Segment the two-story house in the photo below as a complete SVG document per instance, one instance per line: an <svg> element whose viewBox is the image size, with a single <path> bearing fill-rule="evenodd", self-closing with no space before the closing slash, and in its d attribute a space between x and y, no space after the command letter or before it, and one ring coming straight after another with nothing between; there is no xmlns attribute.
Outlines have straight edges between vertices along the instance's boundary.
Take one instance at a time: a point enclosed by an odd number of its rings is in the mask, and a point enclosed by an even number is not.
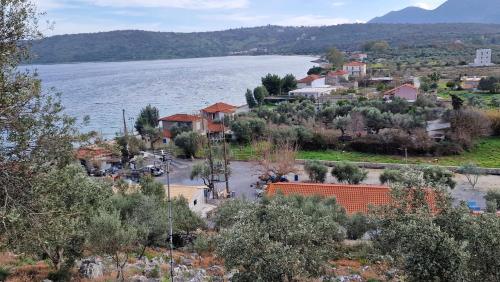
<svg viewBox="0 0 500 282"><path fill-rule="evenodd" d="M349 77L349 73L346 71L342 70L339 70L335 71L331 71L326 75L326 79L325 82L327 85L331 85L335 86L340 85L341 82L345 82L348 81Z"/></svg>
<svg viewBox="0 0 500 282"><path fill-rule="evenodd" d="M365 63L354 61L355 62L350 62L343 65L343 70L349 73L350 76L357 77L362 77L366 76L367 72L367 66Z"/></svg>
<svg viewBox="0 0 500 282"><path fill-rule="evenodd" d="M201 110L201 116L203 120L203 126L204 132L206 132L208 137L214 139L218 140L223 138L224 133L229 134L231 133L227 124L223 124L225 117L233 118L238 108L239 107L234 106L224 103L220 102Z"/></svg>
<svg viewBox="0 0 500 282"><path fill-rule="evenodd" d="M163 143L169 143L174 136L173 131L192 131L200 133L204 133L204 128L202 120L200 116L186 114L177 114L171 116L165 117L160 119L163 131Z"/></svg>
<svg viewBox="0 0 500 282"><path fill-rule="evenodd" d="M399 98L407 100L409 102L414 102L417 100L419 92L418 88L410 84L405 84L403 85L385 92L384 95L384 99L387 100L391 100L395 97L399 97Z"/></svg>

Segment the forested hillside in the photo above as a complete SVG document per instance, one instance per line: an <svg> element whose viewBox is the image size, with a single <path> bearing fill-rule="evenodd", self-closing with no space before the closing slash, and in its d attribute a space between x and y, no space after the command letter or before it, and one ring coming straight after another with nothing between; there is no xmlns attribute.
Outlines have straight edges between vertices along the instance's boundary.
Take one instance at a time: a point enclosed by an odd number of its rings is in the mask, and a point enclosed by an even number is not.
<svg viewBox="0 0 500 282"><path fill-rule="evenodd" d="M268 54L321 54L328 48L334 46L343 50L357 50L366 42L372 40L387 40L393 47L402 46L419 46L435 44L447 44L460 40L464 42L482 42L482 44L500 44L500 25L486 24L430 24L416 25L394 24L348 24L344 25L315 27L287 27L271 26L235 29L212 32L184 33L133 31L120 31L86 34L65 35L49 37L33 43L33 52L37 55L31 62L36 63L51 63L97 61L147 60L156 59L188 58L247 54L251 55Z"/></svg>

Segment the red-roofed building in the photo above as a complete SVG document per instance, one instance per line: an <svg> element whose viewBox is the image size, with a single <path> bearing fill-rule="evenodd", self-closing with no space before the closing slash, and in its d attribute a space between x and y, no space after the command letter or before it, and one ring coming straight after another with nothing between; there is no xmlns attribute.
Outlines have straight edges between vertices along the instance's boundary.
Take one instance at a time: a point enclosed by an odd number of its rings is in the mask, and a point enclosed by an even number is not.
<svg viewBox="0 0 500 282"><path fill-rule="evenodd" d="M343 70L349 73L350 76L358 77L362 77L366 76L367 72L367 66L365 63L354 61L355 62L350 62L343 65Z"/></svg>
<svg viewBox="0 0 500 282"><path fill-rule="evenodd" d="M346 71L342 70L339 70L335 71L330 71L327 75L325 81L326 84L329 85L338 85L342 82L344 81L348 81L349 77L349 73Z"/></svg>
<svg viewBox="0 0 500 282"><path fill-rule="evenodd" d="M210 138L215 139L221 139L224 134L229 134L231 133L228 127L221 125L225 117L233 118L238 108L238 107L224 103L220 102L201 110L201 115L203 119L203 126L204 130Z"/></svg>
<svg viewBox="0 0 500 282"><path fill-rule="evenodd" d="M325 77L319 75L311 74L313 75L308 75L308 76L297 81L297 87L300 88L309 88L324 87L325 85Z"/></svg>
<svg viewBox="0 0 500 282"><path fill-rule="evenodd" d="M175 131L179 132L180 131L192 131L196 132L201 133L203 132L203 128L202 119L200 116L185 114L177 114L170 116L159 119L162 125L163 139L163 143L167 143L174 137L172 132Z"/></svg>
<svg viewBox="0 0 500 282"><path fill-rule="evenodd" d="M398 97L406 100L410 102L415 102L417 99L419 92L418 88L410 84L405 84L403 85L385 92L384 95L384 99L388 100L392 100L394 97Z"/></svg>
<svg viewBox="0 0 500 282"><path fill-rule="evenodd" d="M370 206L380 206L389 204L391 200L390 192L390 188L386 186L364 185L325 184L288 183L274 183L269 185L267 193L270 197L279 193L286 195L318 196L325 197L335 197L339 205L340 205L345 209L348 214L360 213L367 213Z"/></svg>
<svg viewBox="0 0 500 282"><path fill-rule="evenodd" d="M90 146L82 147L76 150L75 156L80 162L83 165L87 168L88 172L90 172L94 169L101 170L105 170L111 168L113 165L121 163L121 155L117 152L113 152L112 150L99 145L92 145Z"/></svg>

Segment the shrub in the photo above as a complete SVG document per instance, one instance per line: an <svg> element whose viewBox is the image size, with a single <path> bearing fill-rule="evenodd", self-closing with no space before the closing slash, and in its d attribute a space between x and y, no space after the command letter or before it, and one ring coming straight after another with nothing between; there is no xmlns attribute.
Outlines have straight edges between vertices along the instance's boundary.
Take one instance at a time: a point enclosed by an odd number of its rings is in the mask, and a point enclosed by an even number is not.
<svg viewBox="0 0 500 282"><path fill-rule="evenodd" d="M487 202L491 202L493 205L493 202L496 206L495 209L498 210L500 210L500 192L491 190L487 192L487 193L484 197Z"/></svg>
<svg viewBox="0 0 500 282"><path fill-rule="evenodd" d="M214 242L212 237L206 234L199 234L193 243L193 250L199 254L203 254L212 252L215 248Z"/></svg>
<svg viewBox="0 0 500 282"><path fill-rule="evenodd" d="M327 166L316 160L312 161L307 161L304 167L305 171L308 173L310 181L317 183L323 183L326 181L326 177L328 172L328 170Z"/></svg>
<svg viewBox="0 0 500 282"><path fill-rule="evenodd" d="M342 162L334 166L332 170L332 174L339 182L344 183L355 184L359 184L367 178L368 173L366 170L362 169L355 165L350 163Z"/></svg>
<svg viewBox="0 0 500 282"><path fill-rule="evenodd" d="M491 123L492 134L496 136L500 136L500 111L496 110L490 110L492 111L487 111L486 114Z"/></svg>
<svg viewBox="0 0 500 282"><path fill-rule="evenodd" d="M0 281L6 281L8 276L10 275L10 271L9 269L2 266L0 266Z"/></svg>
<svg viewBox="0 0 500 282"><path fill-rule="evenodd" d="M190 157L195 157L196 153L198 150L200 146L200 135L194 132L184 132L177 136L174 140L175 145L182 149L185 156L189 158Z"/></svg>
<svg viewBox="0 0 500 282"><path fill-rule="evenodd" d="M348 218L346 225L347 233L347 237L352 240L356 240L362 238L362 237L366 232L370 230L368 218L365 215L358 213Z"/></svg>
<svg viewBox="0 0 500 282"><path fill-rule="evenodd" d="M385 169L381 175L380 175L379 179L381 183L382 184L393 183L397 183L401 181L402 181L403 177L400 170L396 169Z"/></svg>
<svg viewBox="0 0 500 282"><path fill-rule="evenodd" d="M64 268L58 271L52 272L48 274L47 279L48 279L55 282L62 282L71 281L72 273L71 275L71 270L67 268ZM0 279L0 281L4 281L2 280Z"/></svg>
<svg viewBox="0 0 500 282"><path fill-rule="evenodd" d="M433 148L433 152L435 156L459 155L463 153L464 149L460 144L452 142L446 141L442 141L444 142L439 142L434 145Z"/></svg>

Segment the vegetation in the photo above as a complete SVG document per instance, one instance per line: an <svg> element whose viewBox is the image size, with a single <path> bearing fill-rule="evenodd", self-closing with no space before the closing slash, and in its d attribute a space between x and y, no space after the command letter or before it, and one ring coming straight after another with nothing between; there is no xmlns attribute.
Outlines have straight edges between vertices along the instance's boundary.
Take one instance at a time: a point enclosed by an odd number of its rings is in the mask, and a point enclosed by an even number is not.
<svg viewBox="0 0 500 282"><path fill-rule="evenodd" d="M342 162L335 165L332 170L332 174L339 182L343 183L354 184L358 184L367 179L368 171L364 170L353 164L345 162Z"/></svg>
<svg viewBox="0 0 500 282"><path fill-rule="evenodd" d="M307 161L304 166L305 171L308 173L310 181L317 183L323 183L327 180L326 179L328 171L328 167L322 164L321 162L317 161Z"/></svg>
<svg viewBox="0 0 500 282"><path fill-rule="evenodd" d="M183 132L174 139L174 141L175 145L183 150L184 154L184 156L188 158L195 157L199 149L200 149L201 137L198 133L194 132Z"/></svg>
<svg viewBox="0 0 500 282"><path fill-rule="evenodd" d="M270 26L234 29L224 31L197 33L172 33L137 31L118 31L88 34L68 35L51 37L35 42L33 50L37 56L32 62L39 63L82 62L87 61L122 61L223 56L238 54L260 55L267 54L322 54L333 45L340 50L359 50L362 45L371 40L387 40L392 48L386 56L393 56L391 52L400 54L402 58L421 58L425 61L439 60L454 55L450 61L457 63L465 58L472 57L476 46L463 51L461 47L449 43L459 40L465 44L478 44L479 46L498 42L498 25L468 24L431 24L419 25L397 24L354 24L320 27L292 27ZM81 42L96 42L91 46L86 46ZM421 47L413 54L411 50L415 46ZM118 51L114 46L122 46Z"/></svg>

